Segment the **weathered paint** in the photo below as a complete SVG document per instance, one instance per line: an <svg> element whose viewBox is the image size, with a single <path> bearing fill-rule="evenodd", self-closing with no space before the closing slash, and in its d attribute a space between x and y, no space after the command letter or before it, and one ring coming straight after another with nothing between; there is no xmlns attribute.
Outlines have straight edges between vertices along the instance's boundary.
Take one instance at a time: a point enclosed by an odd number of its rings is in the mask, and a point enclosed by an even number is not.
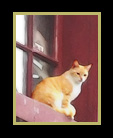
<svg viewBox="0 0 113 138"><path fill-rule="evenodd" d="M24 95L17 92L16 95L16 116L26 121L31 122L75 122L75 121L58 112L54 111L53 109L46 105L30 98Z"/></svg>

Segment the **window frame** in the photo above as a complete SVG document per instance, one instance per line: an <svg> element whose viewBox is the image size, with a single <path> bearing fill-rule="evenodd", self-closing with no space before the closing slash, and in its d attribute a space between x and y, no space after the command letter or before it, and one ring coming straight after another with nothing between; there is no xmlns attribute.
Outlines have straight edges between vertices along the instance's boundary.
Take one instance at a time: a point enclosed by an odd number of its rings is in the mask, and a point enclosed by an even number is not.
<svg viewBox="0 0 113 138"><path fill-rule="evenodd" d="M60 15L54 15L55 17L54 28L53 45L53 55L51 56L46 55L41 52L34 49L33 46L33 16L35 15L28 15L27 26L27 44L25 45L22 44L17 41L16 42L16 47L26 52L27 54L28 59L27 62L27 66L26 83L26 95L30 97L31 96L32 88L32 70L33 56L35 56L39 58L45 62L49 63L51 66L55 67L55 72L59 72L59 60L61 57L59 56L60 52L58 53L59 46L59 42L60 44L61 42L59 38L62 38L58 35L59 33L59 28L61 28L60 24L61 22L61 17L58 16ZM56 69L57 67L57 71Z"/></svg>

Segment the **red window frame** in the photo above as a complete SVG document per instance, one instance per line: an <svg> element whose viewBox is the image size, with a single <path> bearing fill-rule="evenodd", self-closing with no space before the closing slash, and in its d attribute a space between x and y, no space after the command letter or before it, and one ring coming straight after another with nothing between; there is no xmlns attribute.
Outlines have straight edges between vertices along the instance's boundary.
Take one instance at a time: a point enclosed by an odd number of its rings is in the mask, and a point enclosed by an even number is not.
<svg viewBox="0 0 113 138"><path fill-rule="evenodd" d="M55 16L54 33L53 48L53 53L52 57L46 55L38 51L33 48L33 15L28 15L27 28L27 45L24 45L16 41L16 47L26 52L28 57L27 65L27 69L26 84L26 95L30 97L31 96L32 88L32 70L33 56L36 56L42 60L48 63L52 66L56 67L55 70L55 73L57 73L61 70L61 66L59 66L59 60L61 60L61 56L59 55L61 55L58 49L61 48L61 38L60 36L61 32L61 28L62 16L57 15L53 15ZM60 29L60 33L59 31ZM57 68L57 71L56 69Z"/></svg>

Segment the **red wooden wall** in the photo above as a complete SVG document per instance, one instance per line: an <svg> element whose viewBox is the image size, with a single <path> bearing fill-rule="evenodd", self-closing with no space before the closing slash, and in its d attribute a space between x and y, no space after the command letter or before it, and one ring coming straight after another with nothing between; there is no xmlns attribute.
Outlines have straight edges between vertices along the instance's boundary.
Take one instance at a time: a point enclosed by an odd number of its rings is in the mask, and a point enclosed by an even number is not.
<svg viewBox="0 0 113 138"><path fill-rule="evenodd" d="M98 116L97 118L98 110L98 16L94 15L64 15L62 19L63 19L62 24L62 49L60 49L60 51L62 54L61 62L62 66L62 72L60 68L60 73L62 73L70 68L72 63L74 59L78 59L79 63L83 65L86 65L92 63L93 65L90 71L90 73L89 77L86 82L82 85L82 92L74 102L73 100L73 104L76 108L77 112L76 118L75 116L76 121L85 122L93 122L98 121Z"/></svg>

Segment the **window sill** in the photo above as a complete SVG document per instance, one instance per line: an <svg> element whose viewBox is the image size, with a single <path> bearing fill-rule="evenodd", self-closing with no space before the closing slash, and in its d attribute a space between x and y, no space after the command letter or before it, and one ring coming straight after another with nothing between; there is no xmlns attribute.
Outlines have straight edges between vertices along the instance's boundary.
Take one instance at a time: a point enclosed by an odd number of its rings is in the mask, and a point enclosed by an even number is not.
<svg viewBox="0 0 113 138"><path fill-rule="evenodd" d="M75 122L75 121L58 112L54 111L53 109L46 105L30 98L24 95L17 92L16 95L16 116L28 122Z"/></svg>

